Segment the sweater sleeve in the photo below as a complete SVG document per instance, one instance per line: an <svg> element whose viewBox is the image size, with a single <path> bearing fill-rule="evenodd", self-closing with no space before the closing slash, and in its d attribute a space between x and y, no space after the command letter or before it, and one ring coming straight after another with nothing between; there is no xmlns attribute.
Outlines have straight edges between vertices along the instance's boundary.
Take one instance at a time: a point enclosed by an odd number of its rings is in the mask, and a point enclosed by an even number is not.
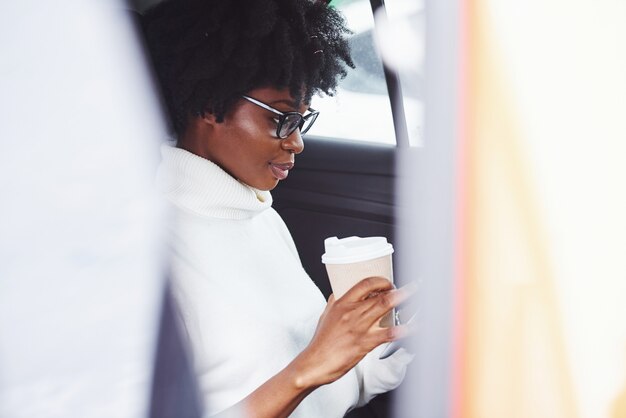
<svg viewBox="0 0 626 418"><path fill-rule="evenodd" d="M355 368L358 377L360 393L357 406L362 406L366 404L377 395L394 389L398 387L404 378L408 364L413 360L414 356L404 349L400 349L392 355L382 360L378 358L386 346L386 344L382 344L367 355L361 361Z"/></svg>

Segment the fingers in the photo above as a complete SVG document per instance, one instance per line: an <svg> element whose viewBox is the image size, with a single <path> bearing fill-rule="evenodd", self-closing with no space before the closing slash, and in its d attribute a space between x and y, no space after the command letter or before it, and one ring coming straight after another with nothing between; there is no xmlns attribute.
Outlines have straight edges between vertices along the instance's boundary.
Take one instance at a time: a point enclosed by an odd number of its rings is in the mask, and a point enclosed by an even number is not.
<svg viewBox="0 0 626 418"><path fill-rule="evenodd" d="M390 342L402 339L407 337L411 335L413 331L411 327L406 325L398 325L398 326L383 328L385 327L380 327L372 332L371 336L373 340L374 347L383 343Z"/></svg>
<svg viewBox="0 0 626 418"><path fill-rule="evenodd" d="M393 289L383 293L380 293L367 299L362 302L363 315L367 317L372 323L376 323L391 310L405 302L408 299L415 293L416 287L410 284L397 289Z"/></svg>
<svg viewBox="0 0 626 418"><path fill-rule="evenodd" d="M403 303L407 300L414 294L416 289L413 285L409 284L398 289L393 289L383 293L380 293L369 298L365 302L370 304L364 309L376 317L382 316L395 307Z"/></svg>
<svg viewBox="0 0 626 418"><path fill-rule="evenodd" d="M381 277L370 277L362 280L355 285L343 295L341 299L344 299L352 301L356 301L365 299L373 293L385 292L393 288L393 284L388 279Z"/></svg>
<svg viewBox="0 0 626 418"><path fill-rule="evenodd" d="M339 309L346 312L351 312L360 318L360 322L367 324L368 327L377 326L380 321L389 311L403 303L415 293L417 287L411 283L396 290L390 281L384 278L378 277L371 277L365 279L358 283L338 300L336 302L332 294L328 301L327 309L336 304ZM348 314L343 317L349 318Z"/></svg>
<svg viewBox="0 0 626 418"><path fill-rule="evenodd" d="M370 277L360 281L341 297L338 301L351 305L357 308L361 315L362 315L372 322L378 320L393 308L403 303L415 293L417 287L414 283L410 283L396 290L392 283L387 279L380 277ZM328 307L335 303L334 295L330 295Z"/></svg>

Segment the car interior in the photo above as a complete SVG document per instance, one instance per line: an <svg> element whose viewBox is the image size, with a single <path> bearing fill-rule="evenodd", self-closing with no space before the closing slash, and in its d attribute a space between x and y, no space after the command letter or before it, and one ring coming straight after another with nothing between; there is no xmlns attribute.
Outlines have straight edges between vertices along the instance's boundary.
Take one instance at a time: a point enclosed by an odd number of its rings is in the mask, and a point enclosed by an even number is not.
<svg viewBox="0 0 626 418"><path fill-rule="evenodd" d="M332 1L330 5L341 10L354 34L349 38L356 69L348 69L348 75L340 83L335 97L314 98L311 106L321 111L318 120L304 138L305 150L296 157L296 168L272 192L274 207L284 220L292 234L305 270L327 298L332 292L321 257L324 251L324 239L329 237L370 236L382 236L394 244L396 204L395 194L397 153L410 144L409 132L419 132L421 128L420 116L409 119L413 125L408 126L403 103L422 101L416 83L406 84L407 100L402 94L402 81L398 73L383 63L376 49L374 36L375 14L385 10L385 3L381 0L346 0ZM194 400L185 398L183 392L172 394L165 392L174 385L188 386L195 385L181 348L168 340L179 338L179 332L171 318L171 309L165 309L162 319L150 417L160 418L175 410L184 411L187 416L198 416L200 407L192 407ZM390 416L394 391L378 396L365 406L351 411L347 416L351 418L385 418ZM415 2L407 13L419 13L419 3ZM402 258L402 251L395 251L394 259ZM138 8L146 7L150 1L143 1ZM172 364L182 366L174 370ZM395 0L401 5L407 1Z"/></svg>

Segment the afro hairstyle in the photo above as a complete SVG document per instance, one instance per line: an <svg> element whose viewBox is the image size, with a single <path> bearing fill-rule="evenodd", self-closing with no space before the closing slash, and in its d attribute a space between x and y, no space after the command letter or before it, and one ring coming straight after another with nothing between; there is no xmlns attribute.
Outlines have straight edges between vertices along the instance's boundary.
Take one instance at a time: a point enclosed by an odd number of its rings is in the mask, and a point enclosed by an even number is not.
<svg viewBox="0 0 626 418"><path fill-rule="evenodd" d="M180 137L185 130L188 116L212 113L220 123L239 98L252 89L262 87L287 88L297 103L309 103L314 94L334 95L339 78L346 77L346 66L354 68L346 35L350 33L341 14L324 1L314 0L165 0L148 10L143 17L142 24L147 45L176 134Z"/></svg>

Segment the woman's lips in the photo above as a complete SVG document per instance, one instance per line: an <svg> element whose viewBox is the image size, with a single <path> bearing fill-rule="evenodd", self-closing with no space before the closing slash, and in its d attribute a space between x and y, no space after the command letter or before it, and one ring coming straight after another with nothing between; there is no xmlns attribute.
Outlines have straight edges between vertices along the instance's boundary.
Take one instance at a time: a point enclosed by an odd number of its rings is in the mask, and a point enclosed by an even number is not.
<svg viewBox="0 0 626 418"><path fill-rule="evenodd" d="M288 171L293 168L294 164L292 163L270 163L270 168L275 178L279 180L284 180L288 175Z"/></svg>

